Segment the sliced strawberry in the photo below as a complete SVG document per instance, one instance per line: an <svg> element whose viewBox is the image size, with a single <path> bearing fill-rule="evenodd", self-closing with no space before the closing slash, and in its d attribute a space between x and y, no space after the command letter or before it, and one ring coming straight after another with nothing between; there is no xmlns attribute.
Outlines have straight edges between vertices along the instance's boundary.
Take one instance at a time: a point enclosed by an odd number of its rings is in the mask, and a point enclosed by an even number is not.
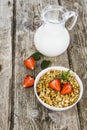
<svg viewBox="0 0 87 130"><path fill-rule="evenodd" d="M57 78L55 79L49 83L49 86L53 89L57 91L60 91L61 87L60 89L60 79Z"/></svg>
<svg viewBox="0 0 87 130"><path fill-rule="evenodd" d="M28 68L32 70L35 68L35 59L33 57L29 57L31 58L24 60L24 65Z"/></svg>
<svg viewBox="0 0 87 130"><path fill-rule="evenodd" d="M23 87L30 87L34 85L34 77L33 79L30 75L26 75L25 79L24 77Z"/></svg>
<svg viewBox="0 0 87 130"><path fill-rule="evenodd" d="M62 86L61 94L68 94L72 92L73 90L70 84L71 83L68 83L64 84L63 88Z"/></svg>

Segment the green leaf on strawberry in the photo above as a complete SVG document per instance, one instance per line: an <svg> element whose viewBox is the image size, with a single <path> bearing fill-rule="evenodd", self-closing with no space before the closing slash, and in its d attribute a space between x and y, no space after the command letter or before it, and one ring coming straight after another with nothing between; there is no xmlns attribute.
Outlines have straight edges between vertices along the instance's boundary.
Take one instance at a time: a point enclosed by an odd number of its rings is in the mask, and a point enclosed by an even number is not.
<svg viewBox="0 0 87 130"><path fill-rule="evenodd" d="M68 82L68 77L70 72L70 70L69 70L65 72L61 72L63 73L55 77L60 79L67 80Z"/></svg>

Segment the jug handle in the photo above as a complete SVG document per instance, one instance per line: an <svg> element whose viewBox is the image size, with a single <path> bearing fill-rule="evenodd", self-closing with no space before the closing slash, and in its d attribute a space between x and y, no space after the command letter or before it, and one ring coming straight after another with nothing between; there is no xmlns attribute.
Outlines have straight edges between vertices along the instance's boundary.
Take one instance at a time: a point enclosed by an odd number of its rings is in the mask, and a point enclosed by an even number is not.
<svg viewBox="0 0 87 130"><path fill-rule="evenodd" d="M76 12L70 11L68 12L68 16L67 20L70 18L72 18L70 25L67 27L69 31L70 30L74 27L74 26L77 20L78 14Z"/></svg>

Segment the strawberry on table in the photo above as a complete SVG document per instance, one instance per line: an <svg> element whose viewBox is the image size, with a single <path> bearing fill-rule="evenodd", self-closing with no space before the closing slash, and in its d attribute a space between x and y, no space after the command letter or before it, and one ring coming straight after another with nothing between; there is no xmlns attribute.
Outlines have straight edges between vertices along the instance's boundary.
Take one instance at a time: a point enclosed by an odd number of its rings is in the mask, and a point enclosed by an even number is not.
<svg viewBox="0 0 87 130"><path fill-rule="evenodd" d="M30 87L34 85L34 78L29 75L26 75L23 82L23 87L24 87L27 88L25 87Z"/></svg>
<svg viewBox="0 0 87 130"><path fill-rule="evenodd" d="M29 57L31 58L24 60L24 65L28 68L32 70L35 68L35 59L33 57Z"/></svg>
<svg viewBox="0 0 87 130"><path fill-rule="evenodd" d="M60 86L60 79L56 78L54 80L49 83L50 88L51 88L57 91L60 91L61 87Z"/></svg>
<svg viewBox="0 0 87 130"><path fill-rule="evenodd" d="M72 92L73 90L70 84L71 83L67 83L63 85L61 92L61 94L68 94Z"/></svg>

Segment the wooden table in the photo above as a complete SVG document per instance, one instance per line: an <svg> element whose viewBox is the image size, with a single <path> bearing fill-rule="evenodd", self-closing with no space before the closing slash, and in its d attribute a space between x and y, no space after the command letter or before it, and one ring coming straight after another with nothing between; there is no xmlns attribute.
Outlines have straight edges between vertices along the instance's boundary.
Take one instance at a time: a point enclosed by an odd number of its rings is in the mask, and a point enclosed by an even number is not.
<svg viewBox="0 0 87 130"><path fill-rule="evenodd" d="M0 130L87 130L87 0L0 0ZM43 59L50 60L52 61L52 65L59 65L64 66L70 68L75 71L76 71L82 80L84 85L84 92L83 96L78 105L69 110L62 112L57 112L51 111L43 107L37 100L35 96L33 87L24 90L22 83L25 76L28 73L35 76L41 71L40 64ZM70 33L71 41L68 50L61 55L57 57L51 58L45 56L38 62L34 71L31 71L24 66L23 60L30 56L30 55L36 51L34 45L34 35L36 30L40 25L41 21L40 20L40 12L45 6L51 4L62 5L68 8L68 9L77 11L79 16L77 23L74 28Z"/></svg>

